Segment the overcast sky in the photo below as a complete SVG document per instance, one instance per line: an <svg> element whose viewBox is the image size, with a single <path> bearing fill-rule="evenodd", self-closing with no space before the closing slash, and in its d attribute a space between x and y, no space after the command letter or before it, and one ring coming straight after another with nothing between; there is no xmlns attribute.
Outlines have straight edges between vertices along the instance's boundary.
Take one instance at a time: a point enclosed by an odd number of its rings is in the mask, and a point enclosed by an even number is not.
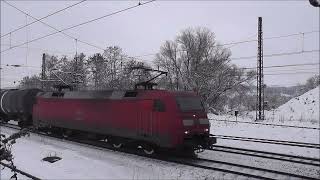
<svg viewBox="0 0 320 180"><path fill-rule="evenodd" d="M302 32L319 31L319 9L310 5L308 0L300 1L183 1L156 1L67 31L65 32L82 40L103 48L116 45L121 47L125 53L131 56L136 56L158 52L161 45L167 40L174 40L180 31L189 27L206 27L215 33L217 39L221 44L239 41L257 39L257 24L259 15L263 18L263 34L264 38L293 34ZM15 48L1 53L2 68L1 77L1 87L13 86L13 82L19 80L24 76L40 73L41 57L44 52L60 56L65 55L71 56L75 54L76 44L74 40L62 34L56 34L49 37L28 44L28 48L24 47ZM87 1L48 18L43 21L59 29L63 29L137 4L138 1ZM305 51L319 49L319 32L309 34L293 36L285 38L273 39L264 41L264 55L278 53L294 52L301 51L303 47ZM270 85L287 86L301 83L314 74L319 74L319 65L284 68L265 69L265 84ZM78 1L10 1L8 2L35 17L40 18L77 2ZM13 34L1 38L1 51L9 48L8 43L13 46L54 32L54 30L38 22ZM34 20L1 1L1 36ZM319 52L286 56L264 57L264 65L269 66L286 64L319 63ZM230 47L233 58L257 55L257 42L240 44ZM78 42L78 52L82 52L89 56L102 50ZM250 59L234 60L231 62L241 67L256 67L256 58ZM40 67L26 67L22 68L6 67L5 64L21 64ZM139 57L144 61L151 62L154 56Z"/></svg>

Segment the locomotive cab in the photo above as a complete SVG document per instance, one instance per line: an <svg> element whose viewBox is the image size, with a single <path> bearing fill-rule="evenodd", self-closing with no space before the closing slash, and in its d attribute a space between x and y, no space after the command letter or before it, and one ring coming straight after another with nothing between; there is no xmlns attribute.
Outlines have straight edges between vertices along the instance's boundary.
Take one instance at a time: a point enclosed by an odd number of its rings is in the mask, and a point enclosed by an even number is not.
<svg viewBox="0 0 320 180"><path fill-rule="evenodd" d="M176 96L175 98L178 110L177 111L179 119L181 120L182 128L180 132L183 138L183 146L189 148L199 151L203 151L204 149L211 148L212 144L216 143L216 139L214 137L210 137L210 124L206 113L203 105L201 101L200 97L196 96L184 95L186 96Z"/></svg>

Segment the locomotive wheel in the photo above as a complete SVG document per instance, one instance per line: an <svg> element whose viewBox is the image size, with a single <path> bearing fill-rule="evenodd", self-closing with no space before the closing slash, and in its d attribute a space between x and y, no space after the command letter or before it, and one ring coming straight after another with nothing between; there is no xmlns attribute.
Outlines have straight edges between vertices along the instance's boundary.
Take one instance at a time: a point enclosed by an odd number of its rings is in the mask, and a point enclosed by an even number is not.
<svg viewBox="0 0 320 180"><path fill-rule="evenodd" d="M20 128L24 128L25 127L25 123L23 121L19 121L18 124L18 125Z"/></svg>
<svg viewBox="0 0 320 180"><path fill-rule="evenodd" d="M121 143L113 143L113 145L112 143L113 147L118 149L122 147L123 144Z"/></svg>
<svg viewBox="0 0 320 180"><path fill-rule="evenodd" d="M156 152L155 151L153 147L148 145L146 145L142 146L142 148L143 152L147 155L152 155Z"/></svg>
<svg viewBox="0 0 320 180"><path fill-rule="evenodd" d="M67 138L71 136L72 135L72 131L70 130L62 130L62 136L63 138Z"/></svg>

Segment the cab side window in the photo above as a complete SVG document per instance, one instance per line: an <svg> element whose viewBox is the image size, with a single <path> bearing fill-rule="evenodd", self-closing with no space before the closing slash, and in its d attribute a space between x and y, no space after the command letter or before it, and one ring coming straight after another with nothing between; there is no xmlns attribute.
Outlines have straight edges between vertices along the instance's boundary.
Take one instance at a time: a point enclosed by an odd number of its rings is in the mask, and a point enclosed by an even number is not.
<svg viewBox="0 0 320 180"><path fill-rule="evenodd" d="M154 111L161 112L165 112L165 105L161 100L157 99L155 101L154 99L153 109Z"/></svg>

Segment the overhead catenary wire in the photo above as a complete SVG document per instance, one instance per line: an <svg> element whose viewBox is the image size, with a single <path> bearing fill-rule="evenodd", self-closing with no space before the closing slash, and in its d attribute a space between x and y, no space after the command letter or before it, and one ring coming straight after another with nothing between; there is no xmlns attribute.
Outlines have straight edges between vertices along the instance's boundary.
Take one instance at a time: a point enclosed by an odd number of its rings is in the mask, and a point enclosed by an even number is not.
<svg viewBox="0 0 320 180"><path fill-rule="evenodd" d="M297 72L304 71L315 70L319 70L319 68L311 68L297 69L293 68L295 69L281 69L273 70L269 71L271 70L265 71L266 73L275 72Z"/></svg>
<svg viewBox="0 0 320 180"><path fill-rule="evenodd" d="M24 45L27 43L29 43L37 41L56 34L59 33L61 33L68 30L91 23L104 18L108 17L124 12L138 7L155 1L156 0L149 0L151 1L144 2L137 5L131 6L124 9L119 10L108 14L94 19L83 22L82 23L71 26L46 35L33 39L27 42L22 43L11 47L10 49L6 49L0 52L2 53ZM88 43L87 42L81 41L78 38L78 41L91 46L93 45ZM95 47L98 48L100 49L100 47ZM75 39L74 37L73 39Z"/></svg>
<svg viewBox="0 0 320 180"><path fill-rule="evenodd" d="M253 35L245 39L251 39L252 37L256 37L257 35L257 33ZM226 48L231 48L239 44L235 44L233 45L232 45Z"/></svg>
<svg viewBox="0 0 320 180"><path fill-rule="evenodd" d="M302 66L318 65L320 64L320 63L304 63L300 64L288 64L280 65L268 66L263 67L265 68L276 68L287 67ZM247 67L244 67L240 69L256 69L256 67L251 67L245 68Z"/></svg>
<svg viewBox="0 0 320 180"><path fill-rule="evenodd" d="M319 32L320 32L320 31L316 30L312 31L310 31L304 32L296 33L285 35L278 36L274 36L263 38L263 40L277 39L282 38L293 36L300 35L301 33L308 34ZM237 41L228 43L220 44L215 45L214 47L230 45L236 45L240 44L253 42L257 42L257 39L251 39L253 40L249 40ZM132 57L136 57L151 56L153 56L157 54L159 53L145 53L147 54L137 55ZM248 58L256 58L256 56L251 56ZM185 50L178 50L178 52L183 51L187 51ZM231 46L228 48L232 47L234 46Z"/></svg>
<svg viewBox="0 0 320 180"><path fill-rule="evenodd" d="M320 50L318 49L314 49L316 50L311 50L297 51L291 52L277 53L264 55L264 59L266 57L274 57L281 56L292 55L301 54L308 53L319 52ZM229 59L232 60L246 60L254 58L256 58L256 56L247 56L247 57L231 58Z"/></svg>
<svg viewBox="0 0 320 180"><path fill-rule="evenodd" d="M49 17L59 13L66 10L71 8L82 3L86 1L87 0L82 0L82 1L72 4L64 8L49 14L43 17L38 19L38 20L33 21L23 26L17 28L9 32L4 34L5 35L1 35L1 38L6 36L12 33L16 32L33 24L40 21L45 19ZM7 3L4 1L3 1L3 2Z"/></svg>
<svg viewBox="0 0 320 180"><path fill-rule="evenodd" d="M268 69L271 68L277 68L290 67L294 67L309 66L319 65L320 63L303 63L301 64L289 64L279 65L271 66L267 66L263 67ZM36 66L23 65L17 64L18 67L27 67L40 68L42 67ZM256 69L256 67L240 67L240 69ZM0 65L9 66L15 66L12 64L2 64ZM73 54L75 53L73 52L69 52ZM130 56L129 58L131 58Z"/></svg>
<svg viewBox="0 0 320 180"><path fill-rule="evenodd" d="M41 69L41 67L37 66L27 65L13 64L5 64L1 63L2 68L7 67L17 68L18 67L27 67Z"/></svg>
<svg viewBox="0 0 320 180"><path fill-rule="evenodd" d="M319 32L319 30L316 30L312 31L302 32L290 34L286 35L276 36L264 38L263 40L276 39L289 37L293 36L297 36L302 34L306 35L304 34L310 34L314 33Z"/></svg>
<svg viewBox="0 0 320 180"><path fill-rule="evenodd" d="M74 50L73 52L69 51L70 52L64 51L54 50L50 50L42 48L27 46L29 47L24 46L21 46L17 48L28 48L30 50L38 50L46 52L57 53L64 55L70 54L74 54ZM1 46L9 46L10 48L10 44L1 44Z"/></svg>
<svg viewBox="0 0 320 180"><path fill-rule="evenodd" d="M308 74L312 74L319 75L319 72L297 72L293 73L281 73L267 74L263 74L266 75L295 75Z"/></svg>
<svg viewBox="0 0 320 180"><path fill-rule="evenodd" d="M318 49L313 49L315 50L310 50L298 51L288 52L280 53L268 54L264 55L264 59L266 57L268 57L266 58L271 57L286 56L293 55L309 53L320 52L320 50ZM248 56L246 57L239 57L235 58L231 58L229 59L233 61L236 60L247 60L252 59L258 57L256 56ZM132 57L139 57L151 55L152 54L145 54L147 55L135 56ZM158 54L156 53L152 55ZM255 66L254 70L256 68Z"/></svg>
<svg viewBox="0 0 320 180"><path fill-rule="evenodd" d="M4 2L15 9L24 14L27 16L28 16L34 19L38 22L40 22L45 25L51 28L57 32L57 33L61 33L70 38L74 40L77 39L78 39L78 41L83 43L84 44L88 45L92 47L94 47L101 50L103 50L105 49L96 45L94 45L91 43L86 42L82 40L80 40L76 37L70 35L64 32L63 32L55 27L46 23L35 17L15 6L4 0L3 2ZM27 46L28 44L28 39L26 42Z"/></svg>
<svg viewBox="0 0 320 180"><path fill-rule="evenodd" d="M287 37L294 36L302 34L308 34L318 32L320 31L309 31L307 32L303 32L286 35L263 38L266 39L271 39L282 38ZM233 42L219 45L217 46L230 45L235 45L243 43L253 42L258 41L255 39L253 40L248 40L236 42ZM97 18L77 25L76 26L84 25L83 24L92 22L93 21L103 18L105 17L104 16ZM99 49L103 50L103 48L99 47L83 41L79 40L79 42L81 42ZM250 56L252 57L245 57L235 58L238 59L251 58L255 58L255 56ZM81 3L85 1L82 1L67 7L68 8L69 8L76 5ZM145 3L140 3L136 6L139 6L153 1L149 1ZM149 55L153 55L157 53L152 53L154 54L146 54ZM42 19L37 19L36 22L37 22ZM133 58L137 57L141 57L139 56L133 56ZM76 39L78 38L71 37L71 38ZM62 31L56 30L59 31L60 32L65 30L60 30ZM57 12L53 13L51 14L57 14L55 13ZM49 14L48 16L44 16L46 17L50 16ZM73 27L69 27L71 28L75 27L74 25ZM11 48L7 49L8 50L12 49ZM5 49L4 51L0 51L2 52L6 51ZM233 57L232 60L235 60ZM59 12L62 11L61 9ZM302 53L300 52L299 52L297 53ZM146 56L144 55L143 55L141 56ZM136 7L135 5L134 7ZM66 9L65 7L64 9ZM115 13L117 13L116 11ZM37 39L39 39L38 37ZM280 55L279 53L278 55ZM284 53L283 55L285 55Z"/></svg>
<svg viewBox="0 0 320 180"><path fill-rule="evenodd" d="M76 27L81 26L85 24L90 23L97 20L113 15L130 9L146 4L152 2L156 0L152 0L144 3L139 3L138 5L134 6L121 10L108 14L104 16L87 21L73 26L66 28L60 31L59 32L65 31ZM258 41L255 39L253 40L248 40L244 41L234 42L224 44L220 44L216 46L232 45L244 43L253 42ZM299 33L294 33L296 34L291 34L287 35L270 37L264 39L270 39L281 38L296 35ZM52 33L32 40L29 42L33 42L44 38L55 34L58 32L55 33ZM151 53L149 54L141 55L137 56L133 56L133 57L137 57L148 56L158 54L156 53ZM303 32L306 34L318 32L320 31L310 31L308 32ZM18 46L24 45L24 43L21 44L13 46L13 48L17 47ZM4 52L9 50L11 49L7 49L2 51L0 52ZM86 41L81 43L85 43L86 45ZM98 47L97 47L97 48L101 49ZM79 42L81 42L80 40ZM88 43L87 45L89 45Z"/></svg>

